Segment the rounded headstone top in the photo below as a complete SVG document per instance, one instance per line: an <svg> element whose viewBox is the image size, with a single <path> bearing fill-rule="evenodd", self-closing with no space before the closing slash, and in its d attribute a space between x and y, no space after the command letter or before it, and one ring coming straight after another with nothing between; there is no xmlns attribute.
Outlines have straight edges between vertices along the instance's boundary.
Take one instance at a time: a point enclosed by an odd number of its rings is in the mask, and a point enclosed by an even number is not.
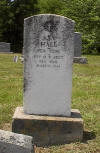
<svg viewBox="0 0 100 153"><path fill-rule="evenodd" d="M79 32L75 32L76 35L83 35Z"/></svg>
<svg viewBox="0 0 100 153"><path fill-rule="evenodd" d="M64 16L62 16L54 14L37 14L39 15L35 15L25 18L24 21L35 17L42 17L43 16L50 17L50 16L63 18L69 20L71 22L75 23L75 21Z"/></svg>

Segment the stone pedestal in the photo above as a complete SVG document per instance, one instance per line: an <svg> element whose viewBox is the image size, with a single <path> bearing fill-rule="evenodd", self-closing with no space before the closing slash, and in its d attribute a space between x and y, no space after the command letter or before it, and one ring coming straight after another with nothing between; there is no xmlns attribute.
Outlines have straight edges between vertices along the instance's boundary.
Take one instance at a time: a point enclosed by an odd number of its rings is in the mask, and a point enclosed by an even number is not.
<svg viewBox="0 0 100 153"><path fill-rule="evenodd" d="M73 63L86 64L88 63L87 58L85 57L74 57L73 59Z"/></svg>
<svg viewBox="0 0 100 153"><path fill-rule="evenodd" d="M47 116L29 115L24 113L23 108L24 107L17 107L13 117L12 127L12 131L16 133L24 134L28 135L33 136L34 140L34 143L38 146L43 146L68 143L76 141L81 141L83 136L83 121L80 114L79 110L75 109L72 109L71 112L71 117L65 117L51 116Z"/></svg>

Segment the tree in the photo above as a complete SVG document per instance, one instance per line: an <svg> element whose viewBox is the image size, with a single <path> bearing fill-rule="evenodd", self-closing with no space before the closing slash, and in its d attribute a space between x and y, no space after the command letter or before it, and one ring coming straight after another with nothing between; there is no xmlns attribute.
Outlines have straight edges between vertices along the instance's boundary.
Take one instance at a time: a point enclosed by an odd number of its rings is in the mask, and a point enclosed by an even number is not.
<svg viewBox="0 0 100 153"><path fill-rule="evenodd" d="M13 48L13 52L16 49L17 52L21 52L23 44L23 26L24 18L28 17L29 16L42 13L42 14L47 13L62 15L72 19L75 20L76 26L75 25L75 30L82 33L83 49L83 53L100 53L100 10L100 0L12 0L0 0L0 41L6 41L11 43Z"/></svg>
<svg viewBox="0 0 100 153"><path fill-rule="evenodd" d="M95 29L96 39L96 43L95 41L96 48L100 54L100 0L97 0L95 10Z"/></svg>
<svg viewBox="0 0 100 153"><path fill-rule="evenodd" d="M16 0L12 1L8 0L2 0L0 7L0 12L1 10L0 14L2 14L2 17L0 17L1 22L0 27L2 30L0 32L1 40L4 41L10 42L12 45L13 52L14 51L21 52L23 44L23 28L24 18L25 18L29 16L34 15L37 11L36 5L37 1L38 0Z"/></svg>
<svg viewBox="0 0 100 153"><path fill-rule="evenodd" d="M97 28L97 32L100 25L100 17L97 15L95 15L99 13L97 13L100 9L96 6L99 6L100 8L99 0L68 0L63 2L65 2L65 9L61 11L63 15L68 17L74 20L75 20L76 26L75 25L75 30L82 33L83 47L83 53L95 53L99 52L98 47L97 49L97 44L98 40L97 42L96 30ZM99 37L100 35L98 35L98 39L100 42L100 37ZM97 4L97 1L99 1L99 2Z"/></svg>
<svg viewBox="0 0 100 153"><path fill-rule="evenodd" d="M61 0L38 0L38 2L37 6L39 9L39 13L44 14L44 13L48 13L51 14L49 13L54 14L59 14L60 16L61 12L61 11L64 7L64 2Z"/></svg>
<svg viewBox="0 0 100 153"><path fill-rule="evenodd" d="M10 11L10 1L2 0L0 2L0 40L4 41L5 39L7 41L9 39L10 25L12 24L13 16L13 15Z"/></svg>

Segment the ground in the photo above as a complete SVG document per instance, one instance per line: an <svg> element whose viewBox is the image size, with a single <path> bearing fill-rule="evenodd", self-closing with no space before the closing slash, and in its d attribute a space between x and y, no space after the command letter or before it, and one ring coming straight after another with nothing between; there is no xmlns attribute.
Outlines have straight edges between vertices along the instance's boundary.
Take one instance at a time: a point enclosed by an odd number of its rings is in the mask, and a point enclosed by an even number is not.
<svg viewBox="0 0 100 153"><path fill-rule="evenodd" d="M79 109L81 113L82 117L84 121L84 137L82 142L79 142L68 144L63 145L46 147L44 148L40 147L40 148L35 146L36 153L100 153L100 56L93 56L87 55L89 56L86 56L88 60L88 64L73 64L73 77L72 98L72 108ZM14 63L13 60L14 55L19 55L17 56L21 57L21 54L0 54L0 129L11 131L11 127L12 117L17 106L22 106L23 104L23 65L20 61L20 59L19 58L18 63Z"/></svg>

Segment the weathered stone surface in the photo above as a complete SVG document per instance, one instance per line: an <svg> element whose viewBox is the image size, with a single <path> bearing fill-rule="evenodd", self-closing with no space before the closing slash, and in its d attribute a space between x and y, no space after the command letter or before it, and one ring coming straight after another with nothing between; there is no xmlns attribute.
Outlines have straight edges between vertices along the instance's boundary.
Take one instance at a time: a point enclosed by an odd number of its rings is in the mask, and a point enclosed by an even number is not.
<svg viewBox="0 0 100 153"><path fill-rule="evenodd" d="M77 110L76 109L71 111L71 117L61 117L49 116L45 116L31 115L25 114L22 107L17 107L17 108L13 117L12 130L13 132L25 134L30 135L34 137L34 143L39 146L52 145L57 144L61 144L73 142L79 140L81 141L83 136L83 121L81 117L80 112Z"/></svg>
<svg viewBox="0 0 100 153"><path fill-rule="evenodd" d="M0 42L0 52L4 52L5 53L10 52L10 43L2 42Z"/></svg>
<svg viewBox="0 0 100 153"><path fill-rule="evenodd" d="M25 19L24 24L24 112L30 114L47 115L51 115L70 116L71 114L71 103L72 81L72 65L74 50L74 21L64 17L56 15L44 14L46 15L38 15L30 17Z"/></svg>
<svg viewBox="0 0 100 153"><path fill-rule="evenodd" d="M33 150L33 143L32 145L33 141L33 138L31 136L21 135L23 134L18 134L2 130L0 130L0 153L31 153L35 152Z"/></svg>
<svg viewBox="0 0 100 153"><path fill-rule="evenodd" d="M81 56L82 52L81 54L82 50L82 40L81 36L82 38L81 33L77 32L75 32L74 35L74 55L73 62L76 63L83 64L87 64L88 62L86 57L81 57Z"/></svg>
<svg viewBox="0 0 100 153"><path fill-rule="evenodd" d="M89 63L88 62L87 58L85 57L74 57L73 60L74 63L85 64Z"/></svg>
<svg viewBox="0 0 100 153"><path fill-rule="evenodd" d="M77 32L75 32L74 35L74 57L81 57L82 46L82 42L81 33Z"/></svg>

